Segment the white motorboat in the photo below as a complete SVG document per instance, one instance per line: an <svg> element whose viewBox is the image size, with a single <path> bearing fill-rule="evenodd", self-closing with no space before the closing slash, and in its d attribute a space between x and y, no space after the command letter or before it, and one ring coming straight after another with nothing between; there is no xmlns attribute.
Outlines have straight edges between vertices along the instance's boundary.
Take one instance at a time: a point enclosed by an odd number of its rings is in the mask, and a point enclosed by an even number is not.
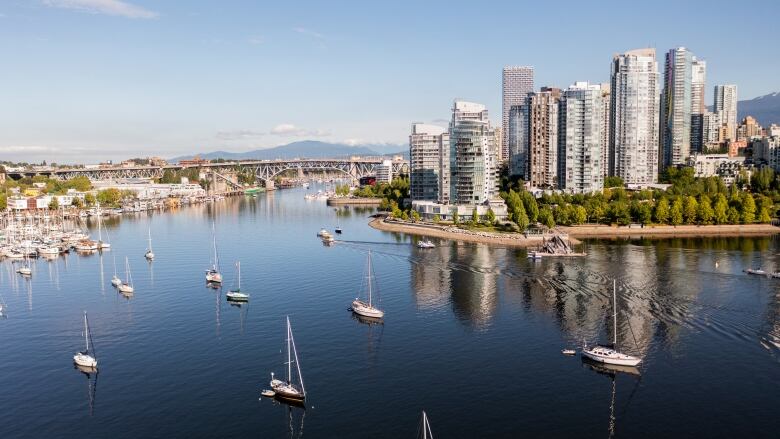
<svg viewBox="0 0 780 439"><path fill-rule="evenodd" d="M327 230L323 228L317 234L318 238L319 237L329 236L330 234Z"/></svg>
<svg viewBox="0 0 780 439"><path fill-rule="evenodd" d="M126 279L120 283L117 287L120 292L126 294L130 294L134 293L134 289L131 276L128 257L126 257ZM112 282L113 284L113 279Z"/></svg>
<svg viewBox="0 0 780 439"><path fill-rule="evenodd" d="M78 366L90 368L97 368L97 360L94 351L94 346L92 342L87 318L87 314L85 310L84 315L84 321L85 327L84 331L85 339L85 350L77 353L73 356L74 363Z"/></svg>
<svg viewBox="0 0 780 439"><path fill-rule="evenodd" d="M277 394L272 390L264 389L261 393L262 396L271 398L272 397L273 397Z"/></svg>
<svg viewBox="0 0 780 439"><path fill-rule="evenodd" d="M98 243L94 241L87 239L77 241L74 245L76 251L84 252L88 252L95 251L99 249Z"/></svg>
<svg viewBox="0 0 780 439"><path fill-rule="evenodd" d="M145 254L145 258L150 261L154 259L155 257L152 246L152 241L150 232L150 228L149 227L148 236L148 248Z"/></svg>
<svg viewBox="0 0 780 439"><path fill-rule="evenodd" d="M42 256L55 256L59 255L60 251L60 248L56 246L40 246L37 250L38 254Z"/></svg>
<svg viewBox="0 0 780 439"><path fill-rule="evenodd" d="M744 270L745 273L752 275L759 275L763 276L768 275L766 271L760 268L756 269L749 268Z"/></svg>
<svg viewBox="0 0 780 439"><path fill-rule="evenodd" d="M371 261L371 253L369 250L368 255L365 282L367 300L363 300L358 296L352 303L351 308L354 313L367 317L378 318L382 318L384 315L384 311L374 306L373 295L374 295L373 280L373 271Z"/></svg>
<svg viewBox="0 0 780 439"><path fill-rule="evenodd" d="M417 247L421 249L426 249L435 248L435 244L429 240L422 240L417 243Z"/></svg>
<svg viewBox="0 0 780 439"><path fill-rule="evenodd" d="M298 357L290 322L288 315L286 322L287 326L287 372L285 380L276 379L272 371L270 385L274 392L276 397L302 403L305 399L306 395ZM294 361L297 373L297 384L292 374L292 365Z"/></svg>
<svg viewBox="0 0 780 439"><path fill-rule="evenodd" d="M27 266L23 267L21 267L15 271L18 271L16 272L25 276L30 276L32 273L31 268Z"/></svg>
<svg viewBox="0 0 780 439"><path fill-rule="evenodd" d="M240 260L236 263L238 275L238 288L234 290L231 290L226 293L226 299L229 301L240 302L244 302L249 301L250 295L245 293L241 291L241 277Z"/></svg>
<svg viewBox="0 0 780 439"><path fill-rule="evenodd" d="M223 278L219 270L219 265L217 249L216 242L216 236L214 226L212 222L213 248L214 254L213 263L212 267L208 270L206 270L206 281L210 283L222 283Z"/></svg>
<svg viewBox="0 0 780 439"><path fill-rule="evenodd" d="M533 259L535 260L542 259L542 255L540 252L536 251L529 251L527 257L529 259Z"/></svg>
<svg viewBox="0 0 780 439"><path fill-rule="evenodd" d="M563 355L566 355L571 356L576 355L576 350L572 349L564 349L561 351Z"/></svg>
<svg viewBox="0 0 780 439"><path fill-rule="evenodd" d="M582 351L582 355L596 362L624 366L637 366L643 359L617 351L617 314L616 291L616 281L613 279L613 343L610 345L598 345L591 347L584 347Z"/></svg>

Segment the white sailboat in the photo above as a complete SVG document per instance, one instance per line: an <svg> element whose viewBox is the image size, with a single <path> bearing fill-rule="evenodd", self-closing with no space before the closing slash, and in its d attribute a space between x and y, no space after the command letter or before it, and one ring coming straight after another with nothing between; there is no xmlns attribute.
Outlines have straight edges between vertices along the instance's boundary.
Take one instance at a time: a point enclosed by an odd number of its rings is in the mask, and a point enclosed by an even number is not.
<svg viewBox="0 0 780 439"><path fill-rule="evenodd" d="M369 250L368 254L366 274L367 300L366 302L359 297L354 300L351 307L353 312L366 317L381 318L384 316L384 312L374 306L373 295L374 291L372 286L373 282L373 272L371 262L371 253Z"/></svg>
<svg viewBox="0 0 780 439"><path fill-rule="evenodd" d="M111 255L113 256L113 263L114 273L112 278L111 281L112 286L117 287L122 284L122 280L118 277L116 267L116 260L115 255Z"/></svg>
<svg viewBox="0 0 780 439"><path fill-rule="evenodd" d="M226 299L230 301L234 301L243 302L248 301L250 296L248 294L241 292L241 277L240 260L236 263L238 274L238 288L235 290L230 290L226 295Z"/></svg>
<svg viewBox="0 0 780 439"><path fill-rule="evenodd" d="M642 360L641 358L626 354L617 351L617 314L616 291L616 281L613 279L613 341L612 345L598 345L590 347L583 347L582 355L594 361L607 364L626 366L637 366Z"/></svg>
<svg viewBox="0 0 780 439"><path fill-rule="evenodd" d="M17 269L17 273L21 274L23 276L31 276L32 272L29 261L29 242L28 240L27 247L28 252L25 252L24 257L24 265L21 267Z"/></svg>
<svg viewBox="0 0 780 439"><path fill-rule="evenodd" d="M129 260L126 256L126 279L118 285L118 290L123 293L128 294L134 293L134 289L130 272Z"/></svg>
<svg viewBox="0 0 780 439"><path fill-rule="evenodd" d="M212 267L206 271L206 281L212 283L222 283L222 276L219 270L219 266L217 250L216 241L216 236L214 228L214 224L212 224L213 244L214 258Z"/></svg>
<svg viewBox="0 0 780 439"><path fill-rule="evenodd" d="M290 322L288 315L286 320L287 330L287 371L286 380L283 381L275 378L274 373L271 373L271 378L270 385L277 397L284 399L303 403L305 399L306 395L298 357ZM294 382L292 374L292 366L293 360L296 365L298 384Z"/></svg>
<svg viewBox="0 0 780 439"><path fill-rule="evenodd" d="M97 368L97 361L94 350L94 346L91 341L91 336L88 323L86 310L84 313L84 321L85 327L84 331L85 339L85 350L81 351L74 355L73 359L75 364L78 366L90 368Z"/></svg>
<svg viewBox="0 0 780 439"><path fill-rule="evenodd" d="M110 243L103 241L102 236L102 212L98 203L97 206L97 212L98 234L98 238L97 245L98 249L107 249L111 247Z"/></svg>
<svg viewBox="0 0 780 439"><path fill-rule="evenodd" d="M150 229L149 227L148 234L148 248L145 254L145 258L148 260L153 260L155 256L154 251L153 253L151 234Z"/></svg>
<svg viewBox="0 0 780 439"><path fill-rule="evenodd" d="M422 414L422 418L420 430L417 435L418 438L427 439L433 439L433 437L430 426L426 413L423 409Z"/></svg>

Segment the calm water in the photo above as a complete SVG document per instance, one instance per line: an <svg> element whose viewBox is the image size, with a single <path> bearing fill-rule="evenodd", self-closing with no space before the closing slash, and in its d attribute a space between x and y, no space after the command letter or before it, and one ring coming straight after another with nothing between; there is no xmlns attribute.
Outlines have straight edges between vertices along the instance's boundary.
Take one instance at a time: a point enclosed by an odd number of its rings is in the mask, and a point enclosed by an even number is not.
<svg viewBox="0 0 780 439"><path fill-rule="evenodd" d="M37 260L31 282L16 276L9 261L0 262L0 292L8 307L7 318L0 320L3 351L0 372L0 424L3 437L373 437L392 438L415 437L422 408L428 412L436 438L520 437L630 437L777 437L780 430L780 280L749 277L740 272L747 267L780 268L779 242L769 238L624 242L595 241L586 244L587 259L527 261L525 251L439 241L436 250L417 250L410 237L376 231L367 226L367 211L342 211L343 242L328 249L314 236L319 228L336 226L336 211L321 202L306 202L300 189L165 212L109 221L112 251L85 257L73 254L52 262ZM580 347L583 339L606 341L611 333L611 278L617 278L620 291L618 332L622 346L645 357L640 375L597 370L559 352L564 347ZM273 372L284 372L285 316L290 314L309 398L305 412L259 397ZM386 318L383 325L367 325L352 317L346 308L358 292L367 250L371 249ZM226 290L235 285L234 261L242 260L242 288L252 294L251 303L239 308L225 303L224 292L205 288L204 271L210 263L211 221L215 221ZM101 372L88 377L72 367L72 354L82 346L82 310L88 310ZM129 256L136 292L130 301L117 294L109 282L116 262L121 273L125 255ZM151 227L157 259L151 265L143 259L147 227Z"/></svg>

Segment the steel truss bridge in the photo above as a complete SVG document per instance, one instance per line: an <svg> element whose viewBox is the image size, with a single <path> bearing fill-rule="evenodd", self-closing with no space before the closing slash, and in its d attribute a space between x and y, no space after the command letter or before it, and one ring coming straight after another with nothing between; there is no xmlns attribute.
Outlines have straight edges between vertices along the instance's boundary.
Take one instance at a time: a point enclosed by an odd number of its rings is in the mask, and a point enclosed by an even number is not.
<svg viewBox="0 0 780 439"><path fill-rule="evenodd" d="M7 175L11 178L17 179L41 175L60 180L66 180L81 176L85 176L92 180L145 179L161 178L166 170L178 170L195 168L210 173L224 174L237 172L246 175L254 175L256 179L266 182L270 181L279 174L286 171L310 172L339 171L354 179L375 175L377 166L383 162L383 157L375 158L321 159L263 160L247 160L217 163L209 163L184 166L172 164L161 166L135 166L127 167L123 166L90 168L58 168L15 171L8 171ZM392 175L409 174L409 162L393 160L392 165Z"/></svg>

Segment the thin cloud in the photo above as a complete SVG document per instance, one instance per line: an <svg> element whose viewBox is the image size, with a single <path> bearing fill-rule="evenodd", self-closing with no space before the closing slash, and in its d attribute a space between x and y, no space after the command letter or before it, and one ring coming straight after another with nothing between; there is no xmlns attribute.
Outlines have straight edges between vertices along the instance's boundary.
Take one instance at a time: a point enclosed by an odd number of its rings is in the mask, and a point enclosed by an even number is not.
<svg viewBox="0 0 780 439"><path fill-rule="evenodd" d="M159 13L119 0L43 0L43 4L50 7L75 10L88 13L108 15L136 19L154 19L159 17Z"/></svg>
<svg viewBox="0 0 780 439"><path fill-rule="evenodd" d="M295 126L295 124L285 123L275 126L270 132L270 134L281 136L308 137L323 137L331 135L330 131L317 129L315 130L311 130Z"/></svg>
<svg viewBox="0 0 780 439"><path fill-rule="evenodd" d="M238 140L258 138L266 135L268 133L252 130L237 130L233 131L219 131L216 135L217 138L221 140Z"/></svg>
<svg viewBox="0 0 780 439"><path fill-rule="evenodd" d="M301 27L296 27L292 29L293 31L304 35L307 35L320 40L325 39L324 35L320 33L310 29Z"/></svg>

